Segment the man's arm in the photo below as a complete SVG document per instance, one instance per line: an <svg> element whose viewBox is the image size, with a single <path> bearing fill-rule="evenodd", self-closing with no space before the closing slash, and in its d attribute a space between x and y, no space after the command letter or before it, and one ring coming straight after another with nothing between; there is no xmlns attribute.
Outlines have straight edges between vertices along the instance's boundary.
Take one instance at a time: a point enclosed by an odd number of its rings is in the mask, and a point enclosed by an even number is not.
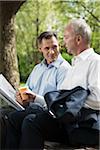
<svg viewBox="0 0 100 150"><path fill-rule="evenodd" d="M58 91L61 87L61 83L62 84L67 75L68 70L71 69L71 65L66 61L64 61L60 66L58 69L57 76L57 89Z"/></svg>
<svg viewBox="0 0 100 150"><path fill-rule="evenodd" d="M92 61L92 62L89 69L88 82L88 88L90 91L90 95L89 95L87 100L85 104L86 105L91 108L98 110L99 109L100 111L100 59L96 59L98 60Z"/></svg>

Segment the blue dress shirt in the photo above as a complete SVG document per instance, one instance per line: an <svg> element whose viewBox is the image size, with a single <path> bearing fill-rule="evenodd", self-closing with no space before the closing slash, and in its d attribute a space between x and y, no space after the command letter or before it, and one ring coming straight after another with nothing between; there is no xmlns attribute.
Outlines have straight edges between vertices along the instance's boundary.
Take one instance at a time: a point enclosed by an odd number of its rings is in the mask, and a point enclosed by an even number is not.
<svg viewBox="0 0 100 150"><path fill-rule="evenodd" d="M47 65L45 60L44 60L39 64L35 66L26 83L26 84L30 90L37 94L37 98L40 94L40 96L44 96L44 94L50 91L59 90L60 86L62 83L65 77L68 70L71 66L70 65L61 55L60 53L58 57L59 58L53 62L48 65ZM44 105L44 101L43 104L41 105ZM40 101L42 101L41 99Z"/></svg>

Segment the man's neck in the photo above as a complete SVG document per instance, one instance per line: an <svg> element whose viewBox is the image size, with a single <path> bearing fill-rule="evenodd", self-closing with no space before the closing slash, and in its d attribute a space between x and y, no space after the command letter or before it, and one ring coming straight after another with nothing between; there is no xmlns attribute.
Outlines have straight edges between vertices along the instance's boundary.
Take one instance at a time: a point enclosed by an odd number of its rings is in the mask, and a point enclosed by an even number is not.
<svg viewBox="0 0 100 150"><path fill-rule="evenodd" d="M90 45L86 45L88 46L84 46L78 49L75 55L76 56L80 54L82 52L90 48Z"/></svg>

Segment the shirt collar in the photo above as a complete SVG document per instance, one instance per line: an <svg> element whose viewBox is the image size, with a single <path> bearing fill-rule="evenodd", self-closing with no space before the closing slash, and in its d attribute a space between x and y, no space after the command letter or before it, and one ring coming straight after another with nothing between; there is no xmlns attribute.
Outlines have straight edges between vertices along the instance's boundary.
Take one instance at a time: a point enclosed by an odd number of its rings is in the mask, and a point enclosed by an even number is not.
<svg viewBox="0 0 100 150"><path fill-rule="evenodd" d="M57 59L53 62L48 65L48 67L52 67L53 66L57 68L58 68L60 64L64 61L64 58L60 55L62 54L59 54ZM41 65L45 65L47 68L47 65L45 59L43 59L43 62L42 60Z"/></svg>
<svg viewBox="0 0 100 150"><path fill-rule="evenodd" d="M88 48L90 49L87 49L82 52L78 55L73 57L72 60L72 65L76 62L83 60L86 60L90 55L94 53L94 52L93 48Z"/></svg>

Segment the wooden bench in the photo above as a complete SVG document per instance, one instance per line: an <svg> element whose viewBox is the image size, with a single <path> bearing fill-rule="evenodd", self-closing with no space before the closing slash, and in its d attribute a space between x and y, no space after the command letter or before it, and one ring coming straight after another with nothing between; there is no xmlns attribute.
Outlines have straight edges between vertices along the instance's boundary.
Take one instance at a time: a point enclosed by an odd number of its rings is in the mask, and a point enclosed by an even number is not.
<svg viewBox="0 0 100 150"><path fill-rule="evenodd" d="M65 145L63 145L59 143L46 141L45 143L45 147L44 150L100 150L98 147L92 148L94 147L80 147L82 148L74 147L68 147Z"/></svg>

